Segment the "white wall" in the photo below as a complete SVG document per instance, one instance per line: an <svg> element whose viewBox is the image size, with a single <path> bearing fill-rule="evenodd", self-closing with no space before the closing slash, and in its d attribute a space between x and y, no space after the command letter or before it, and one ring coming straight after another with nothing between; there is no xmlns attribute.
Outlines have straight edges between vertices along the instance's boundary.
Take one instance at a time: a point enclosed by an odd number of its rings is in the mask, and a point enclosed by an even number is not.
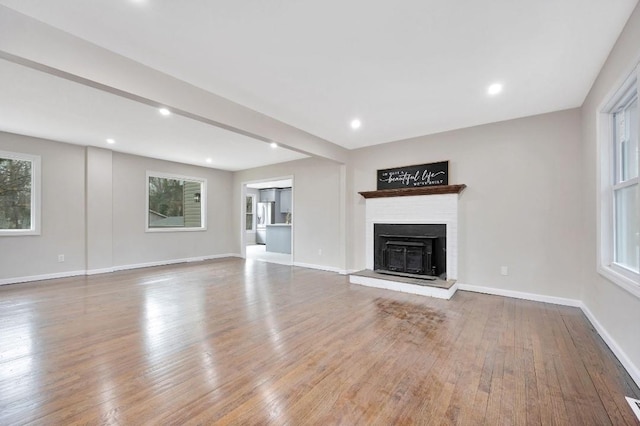
<svg viewBox="0 0 640 426"><path fill-rule="evenodd" d="M27 236L0 236L0 281L17 277L27 277L83 271L85 266L85 151L82 147L7 133L0 132L0 150L31 154L41 156L42 172L42 188L41 235ZM62 263L58 262L58 254L64 254L66 260Z"/></svg>
<svg viewBox="0 0 640 426"><path fill-rule="evenodd" d="M582 243L580 220L580 111L576 109L475 127L360 149L352 152L349 174L351 253L350 269L363 269L365 265L364 199L356 192L376 190L376 170L401 166L449 160L449 184L467 184L459 199L459 237L458 282L470 285L491 287L505 290L576 299L580 293L578 252ZM500 275L500 266L508 266L509 276Z"/></svg>
<svg viewBox="0 0 640 426"><path fill-rule="evenodd" d="M640 6L637 6L601 71L582 107L582 122L583 152L582 165L584 172L582 183L582 209L584 213L582 254L581 261L582 280L584 284L583 301L610 338L635 366L636 381L640 380L640 299L623 290L597 273L597 219L596 214L598 206L596 202L597 190L597 163L596 114L600 106L606 99L611 90L616 89L640 59Z"/></svg>
<svg viewBox="0 0 640 426"><path fill-rule="evenodd" d="M0 283L15 282L34 278L39 278L108 271L114 269L197 258L223 256L233 253L235 242L231 224L232 173L228 172L112 152L108 150L74 145L0 132L0 150L40 155L42 160L42 233L37 236L0 236ZM207 231L145 233L146 170L207 178ZM66 255L63 263L58 262L58 254Z"/></svg>
<svg viewBox="0 0 640 426"><path fill-rule="evenodd" d="M86 217L86 269L92 273L110 269L113 265L113 183L112 150L93 147L86 147L86 207L85 211Z"/></svg>
<svg viewBox="0 0 640 426"><path fill-rule="evenodd" d="M232 237L231 222L231 209L228 202L232 197L232 174L229 172L113 152L113 258L115 267L151 263L160 261L229 254L232 253ZM160 172L207 179L207 198L208 206L206 231L181 232L145 232L146 214L145 209L146 171Z"/></svg>
<svg viewBox="0 0 640 426"><path fill-rule="evenodd" d="M344 194L344 166L329 160L311 158L237 172L233 176L234 188L233 202L234 210L234 228L239 236L240 228L241 201L240 197L242 183L286 176L293 176L293 213L292 218L294 238L293 261L297 264L324 267L330 270L343 271L345 267ZM236 243L236 250L240 250L238 236Z"/></svg>

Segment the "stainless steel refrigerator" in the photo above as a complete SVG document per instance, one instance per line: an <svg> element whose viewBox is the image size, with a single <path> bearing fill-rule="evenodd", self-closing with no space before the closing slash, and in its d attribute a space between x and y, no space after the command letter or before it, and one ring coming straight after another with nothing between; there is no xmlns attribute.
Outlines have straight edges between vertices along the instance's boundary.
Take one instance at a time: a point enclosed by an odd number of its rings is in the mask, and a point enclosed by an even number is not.
<svg viewBox="0 0 640 426"><path fill-rule="evenodd" d="M257 202L256 221L257 222L256 229L256 244L266 244L266 225L274 223L275 217L275 203L271 202Z"/></svg>

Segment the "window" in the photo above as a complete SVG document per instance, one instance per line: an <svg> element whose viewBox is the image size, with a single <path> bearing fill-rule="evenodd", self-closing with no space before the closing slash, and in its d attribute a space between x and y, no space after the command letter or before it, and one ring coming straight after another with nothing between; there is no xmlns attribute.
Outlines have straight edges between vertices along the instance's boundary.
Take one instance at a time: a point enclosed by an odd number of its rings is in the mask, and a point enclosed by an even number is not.
<svg viewBox="0 0 640 426"><path fill-rule="evenodd" d="M639 179L640 159L638 137L640 130L638 102L638 68L614 95L613 95L601 114L600 155L600 176L601 188L600 211L600 252L599 271L634 294L640 296L640 189Z"/></svg>
<svg viewBox="0 0 640 426"><path fill-rule="evenodd" d="M38 235L40 231L40 157L31 155L0 151L0 235L4 236L11 235Z"/></svg>
<svg viewBox="0 0 640 426"><path fill-rule="evenodd" d="M613 187L614 209L614 262L637 273L638 273L640 260L638 238L638 216L640 211L638 207L638 102L637 93L633 93L630 100L626 101L613 115L613 130L615 165Z"/></svg>
<svg viewBox="0 0 640 426"><path fill-rule="evenodd" d="M254 231L254 195L246 195L245 212L245 231Z"/></svg>
<svg viewBox="0 0 640 426"><path fill-rule="evenodd" d="M197 178L172 175L154 172L147 172L147 219L146 228L147 232L166 231L197 231L206 229L206 180Z"/></svg>

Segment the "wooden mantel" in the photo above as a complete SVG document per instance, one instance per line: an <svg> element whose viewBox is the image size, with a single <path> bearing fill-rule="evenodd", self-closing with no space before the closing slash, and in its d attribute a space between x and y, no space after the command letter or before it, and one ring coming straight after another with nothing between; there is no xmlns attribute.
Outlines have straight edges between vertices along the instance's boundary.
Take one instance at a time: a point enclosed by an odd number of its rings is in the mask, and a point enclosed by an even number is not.
<svg viewBox="0 0 640 426"><path fill-rule="evenodd" d="M459 185L451 185L429 186L406 188L358 192L365 198L375 198L392 197L407 196L430 195L434 195L460 193L467 187L464 183Z"/></svg>

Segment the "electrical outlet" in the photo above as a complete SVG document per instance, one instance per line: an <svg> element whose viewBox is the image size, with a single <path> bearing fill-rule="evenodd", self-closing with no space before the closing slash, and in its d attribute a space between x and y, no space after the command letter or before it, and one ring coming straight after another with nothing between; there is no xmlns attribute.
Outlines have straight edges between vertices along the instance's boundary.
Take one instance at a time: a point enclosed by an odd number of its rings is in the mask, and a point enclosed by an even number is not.
<svg viewBox="0 0 640 426"><path fill-rule="evenodd" d="M318 249L318 255L320 255L321 257L322 253L322 249Z"/></svg>
<svg viewBox="0 0 640 426"><path fill-rule="evenodd" d="M508 267L506 266L501 266L501 275L506 276L508 275Z"/></svg>
<svg viewBox="0 0 640 426"><path fill-rule="evenodd" d="M60 263L65 261L65 257L64 254L59 254L58 257L58 262L60 262Z"/></svg>

